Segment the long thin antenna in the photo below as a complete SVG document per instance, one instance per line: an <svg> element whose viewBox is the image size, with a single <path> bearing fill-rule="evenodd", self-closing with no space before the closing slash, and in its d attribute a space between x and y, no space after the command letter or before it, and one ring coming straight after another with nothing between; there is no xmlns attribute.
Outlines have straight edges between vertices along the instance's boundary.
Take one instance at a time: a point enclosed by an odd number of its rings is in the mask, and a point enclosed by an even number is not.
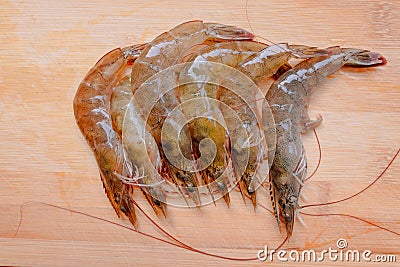
<svg viewBox="0 0 400 267"><path fill-rule="evenodd" d="M400 149L399 148L391 160L381 173L368 185L361 190L356 193L352 195L339 200L327 202L326 203L310 204L302 206L301 205L301 209L308 208L308 207L323 206L334 204L335 204L346 201L355 197L359 195L374 185L386 172L400 153Z"/></svg>
<svg viewBox="0 0 400 267"><path fill-rule="evenodd" d="M246 19L248 23L250 29L254 36L256 36L256 37L266 41L274 45L277 45L277 43L273 42L273 41L266 38L258 35L256 34L255 33L251 23L249 19L248 12L248 1L250 0L246 0L245 5L245 9ZM283 50L284 52L286 51L282 48L282 52ZM280 48L281 48L279 45L277 46Z"/></svg>

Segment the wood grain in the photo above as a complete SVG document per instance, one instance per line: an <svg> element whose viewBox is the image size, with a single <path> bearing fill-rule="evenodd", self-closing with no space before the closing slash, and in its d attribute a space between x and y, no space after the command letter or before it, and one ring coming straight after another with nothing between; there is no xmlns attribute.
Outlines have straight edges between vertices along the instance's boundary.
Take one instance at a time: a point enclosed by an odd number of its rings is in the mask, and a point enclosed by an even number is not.
<svg viewBox="0 0 400 267"><path fill-rule="evenodd" d="M105 266L174 265L179 264L220 266L230 264L261 264L257 262L232 262L187 251L98 220L38 203L45 202L76 210L129 226L127 220L118 219L104 194L93 155L79 131L73 116L72 102L76 89L88 70L104 54L114 48L149 41L157 35L186 20L198 19L235 25L249 29L244 1L113 1L2 1L0 5L0 179L0 265L37 266L73 266L88 265ZM398 82L400 65L400 3L396 1L309 1L271 1L249 0L247 10L252 32L274 42L287 42L325 47L335 45L364 48L380 52L388 59L388 65L373 69L343 69L329 79L313 97L311 109L312 114L322 113L324 121L318 130L323 152L321 167L305 188L303 204L319 203L343 198L359 191L371 182L385 167L400 146L400 87ZM196 248L220 255L241 258L256 257L256 253L266 245L274 249L283 239L283 233L279 233L274 217L260 207L255 213L250 205L246 207L237 193L232 193L232 207L228 209L223 202L196 210L169 207L169 218L165 220L155 219L172 234ZM312 217L303 215L306 228L297 222L293 236L285 247L318 250L336 248L336 240L345 237L349 245L347 249L370 250L375 254L394 254L400 262L400 236L351 218L338 216ZM303 210L310 213L343 213L360 217L400 233L399 198L400 185L399 180L400 163L397 159L379 182L358 197L339 204ZM315 139L311 134L304 137L311 171L315 168L318 156ZM167 239L139 213L139 230ZM141 194L137 192L137 199L146 212L154 216ZM261 189L259 202L270 208L268 194ZM350 264L326 260L327 264L339 266ZM20 229L16 232L22 215ZM363 266L364 262L351 264ZM310 267L314 263L303 263Z"/></svg>

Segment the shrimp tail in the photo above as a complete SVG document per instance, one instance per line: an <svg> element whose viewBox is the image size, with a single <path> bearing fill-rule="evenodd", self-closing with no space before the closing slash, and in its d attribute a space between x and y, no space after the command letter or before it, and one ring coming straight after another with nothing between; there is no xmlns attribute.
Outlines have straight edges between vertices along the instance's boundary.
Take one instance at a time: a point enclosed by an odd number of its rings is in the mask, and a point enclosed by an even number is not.
<svg viewBox="0 0 400 267"><path fill-rule="evenodd" d="M376 52L366 51L368 50L362 50L350 48L341 48L342 52L349 53L349 56L346 61L345 65L351 66L354 67L365 67L381 65L385 65L387 62L386 58L385 58L380 54Z"/></svg>
<svg viewBox="0 0 400 267"><path fill-rule="evenodd" d="M101 169L99 169L100 173L100 177L103 185L103 187L107 196L108 197L111 204L117 214L118 217L122 216L121 215L120 204L118 203L120 198L120 195L116 194L113 195L112 192L114 192L110 189L115 187L116 186L112 186L112 182L110 181L108 181L107 177Z"/></svg>
<svg viewBox="0 0 400 267"><path fill-rule="evenodd" d="M125 214L136 230L137 228L137 219L135 209L130 200L133 199L132 192L128 185L124 185L120 180L114 181L110 178L111 176L104 173L100 167L100 176L107 196L118 217L121 217L121 210Z"/></svg>

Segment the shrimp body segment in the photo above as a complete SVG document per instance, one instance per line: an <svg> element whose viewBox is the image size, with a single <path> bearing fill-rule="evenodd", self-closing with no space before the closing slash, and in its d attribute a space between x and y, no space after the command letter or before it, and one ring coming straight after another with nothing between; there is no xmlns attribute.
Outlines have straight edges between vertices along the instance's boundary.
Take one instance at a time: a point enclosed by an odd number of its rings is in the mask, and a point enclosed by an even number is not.
<svg viewBox="0 0 400 267"><path fill-rule="evenodd" d="M128 105L125 113L123 129L122 130L122 138L125 151L127 152L129 161L136 174L132 180L132 184L138 184L144 192L146 192L145 196L150 203L157 214L166 216L166 195L164 185L165 179L160 175L162 164L157 144L153 137L147 129L146 123L138 111L137 104L136 106L133 100Z"/></svg>

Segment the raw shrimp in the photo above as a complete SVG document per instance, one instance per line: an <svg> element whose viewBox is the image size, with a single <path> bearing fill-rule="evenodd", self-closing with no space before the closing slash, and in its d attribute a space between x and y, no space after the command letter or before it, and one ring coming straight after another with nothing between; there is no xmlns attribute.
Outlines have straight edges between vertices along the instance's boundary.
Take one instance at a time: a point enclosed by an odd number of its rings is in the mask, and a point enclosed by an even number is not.
<svg viewBox="0 0 400 267"><path fill-rule="evenodd" d="M129 219L134 226L136 225L136 217L134 207L131 200L133 197L133 190L132 186L123 182L118 175L129 176L128 168L125 168L123 160L125 155L119 135L113 130L110 115L110 97L112 89L125 74L125 70L128 63L134 60L143 48L143 45L136 45L122 50L118 48L111 51L101 58L89 72L81 83L74 98L74 112L77 123L82 133L93 151L100 170L100 175L107 195L112 205L118 216L123 212Z"/></svg>
<svg viewBox="0 0 400 267"><path fill-rule="evenodd" d="M136 107L131 101L127 107L123 124L122 134L124 147L128 155L129 162L132 162L132 165L135 170L136 177L132 178L132 183L135 184L139 183L142 189L148 193L145 195L148 201L153 204L156 208L154 209L159 216L161 213L166 217L166 197L163 185L165 181L159 173L161 172L161 160L157 145L153 137L146 128L146 123L141 116Z"/></svg>
<svg viewBox="0 0 400 267"><path fill-rule="evenodd" d="M138 88L149 78L155 74L175 64L183 57L187 50L194 46L207 41L240 40L252 39L254 36L246 31L232 26L212 23L204 23L201 21L190 21L177 26L171 30L160 35L147 45L136 61L132 69L132 92L135 94ZM153 135L162 152L161 130L166 116L180 103L173 92L163 95L159 93L159 88L167 81L159 80L155 86L151 89L159 98L154 101L160 100L153 108L146 119ZM198 197L196 177L194 172L183 171L176 167L172 166L167 160L163 160L165 168L167 169L169 175L175 182L182 181L187 188L188 193L192 194L192 197L197 206L199 204ZM184 155L188 158L192 158L191 141L190 134L188 128L184 128L180 135L179 141L182 145ZM145 95L139 95L136 102L142 105L148 105L148 97ZM173 145L176 140L168 139L168 133L165 137L163 146L168 147ZM165 159L165 153L161 152L162 158ZM166 79L171 79L171 76Z"/></svg>
<svg viewBox="0 0 400 267"><path fill-rule="evenodd" d="M298 205L298 199L303 182L306 175L307 167L305 152L301 140L300 132L313 129L319 125L322 119L320 116L315 120L311 120L308 115L306 110L309 102L309 98L315 87L319 85L325 77L334 73L344 65L361 66L369 66L385 64L385 60L380 54L363 50L332 47L326 50L331 54L312 58L300 63L280 77L270 88L266 97L269 103L276 123L277 139L276 153L274 159L270 172L270 192L276 218L280 226L281 216L286 228L287 235L290 237L293 231L294 222Z"/></svg>
<svg viewBox="0 0 400 267"><path fill-rule="evenodd" d="M134 106L129 104L133 95L131 89L131 68L126 68L125 75L113 90L110 103L110 112L114 129L123 140L123 147L128 156L124 160L125 164L129 169L130 177L118 175L125 183L129 183L135 185L139 185L149 203L151 204L157 215L166 215L165 194L161 184L163 180L159 173L161 166L161 162L158 148L152 136L146 129L146 125L139 113L137 113ZM131 174L135 174L134 178Z"/></svg>

